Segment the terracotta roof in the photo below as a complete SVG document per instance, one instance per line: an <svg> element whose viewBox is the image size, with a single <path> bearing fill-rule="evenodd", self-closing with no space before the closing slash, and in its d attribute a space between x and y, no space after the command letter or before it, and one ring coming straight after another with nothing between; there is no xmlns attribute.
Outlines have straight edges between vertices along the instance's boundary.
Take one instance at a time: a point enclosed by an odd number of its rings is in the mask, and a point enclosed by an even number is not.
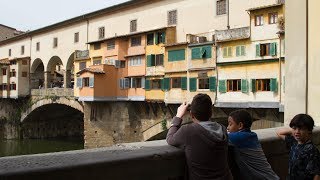
<svg viewBox="0 0 320 180"><path fill-rule="evenodd" d="M29 57L21 57L19 58L9 59L9 61L14 61L27 60L31 60L31 58Z"/></svg>
<svg viewBox="0 0 320 180"><path fill-rule="evenodd" d="M3 65L10 65L10 62L8 58L4 58L6 59L0 59L0 64Z"/></svg>
<svg viewBox="0 0 320 180"><path fill-rule="evenodd" d="M105 74L105 73L102 69L94 68L87 68L83 69L76 74L79 74L80 75L85 72L89 72L95 74Z"/></svg>
<svg viewBox="0 0 320 180"><path fill-rule="evenodd" d="M247 11L251 11L263 9L274 7L280 6L284 5L281 3L276 3L278 4L273 4L269 5L261 6L248 9Z"/></svg>

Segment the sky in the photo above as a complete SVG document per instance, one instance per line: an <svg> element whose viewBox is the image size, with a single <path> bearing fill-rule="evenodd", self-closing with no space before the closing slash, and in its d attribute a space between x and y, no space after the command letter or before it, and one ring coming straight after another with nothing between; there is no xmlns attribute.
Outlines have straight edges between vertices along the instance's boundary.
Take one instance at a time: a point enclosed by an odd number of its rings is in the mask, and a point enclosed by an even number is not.
<svg viewBox="0 0 320 180"><path fill-rule="evenodd" d="M101 9L117 4L128 1L129 0L16 0L0 0L0 24L1 24L23 31L34 30L53 24L75 17Z"/></svg>

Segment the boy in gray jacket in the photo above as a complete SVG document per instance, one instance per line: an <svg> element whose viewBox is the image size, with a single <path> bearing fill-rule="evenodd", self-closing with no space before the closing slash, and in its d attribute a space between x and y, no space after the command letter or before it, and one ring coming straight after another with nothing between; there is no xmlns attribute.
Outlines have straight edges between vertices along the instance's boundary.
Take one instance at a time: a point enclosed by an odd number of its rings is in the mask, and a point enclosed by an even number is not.
<svg viewBox="0 0 320 180"><path fill-rule="evenodd" d="M175 146L184 150L185 152L188 169L189 180L233 180L232 176L228 166L228 162L227 158L228 152L228 138L226 128L218 123L209 121L212 114L212 102L210 97L205 94L199 94L194 97L190 107L190 115L193 119L193 123L187 125L181 126L183 116L187 113L188 104L184 103L178 108L176 117L174 117L166 139L169 145Z"/></svg>

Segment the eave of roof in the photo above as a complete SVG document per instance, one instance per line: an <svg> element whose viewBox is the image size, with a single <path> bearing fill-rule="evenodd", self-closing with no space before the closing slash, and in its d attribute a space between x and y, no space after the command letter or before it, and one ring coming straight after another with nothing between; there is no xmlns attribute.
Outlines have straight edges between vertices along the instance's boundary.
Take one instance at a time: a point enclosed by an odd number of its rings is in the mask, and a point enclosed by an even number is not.
<svg viewBox="0 0 320 180"><path fill-rule="evenodd" d="M181 42L179 43L165 44L164 47L169 47L183 45L188 45L188 42Z"/></svg>
<svg viewBox="0 0 320 180"><path fill-rule="evenodd" d="M245 11L252 11L264 9L275 7L284 5L281 3L276 3L278 4L274 4L263 6L262 6L251 8Z"/></svg>
<svg viewBox="0 0 320 180"><path fill-rule="evenodd" d="M89 72L95 74L105 74L105 73L102 69L94 68L87 68L83 69L80 71L76 73L80 75L85 72Z"/></svg>

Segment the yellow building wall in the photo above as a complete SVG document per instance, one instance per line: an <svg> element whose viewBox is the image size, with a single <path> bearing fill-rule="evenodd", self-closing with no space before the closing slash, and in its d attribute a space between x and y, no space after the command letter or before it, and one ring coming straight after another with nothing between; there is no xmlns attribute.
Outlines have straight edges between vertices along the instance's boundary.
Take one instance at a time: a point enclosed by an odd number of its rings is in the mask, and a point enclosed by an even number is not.
<svg viewBox="0 0 320 180"><path fill-rule="evenodd" d="M192 48L202 47L203 46L189 47L188 50L188 57L189 57L188 69L192 69L207 68L214 68L216 65L216 47L211 45L204 45L207 46L211 46L211 58L199 59L192 59Z"/></svg>
<svg viewBox="0 0 320 180"><path fill-rule="evenodd" d="M165 51L164 62L165 72L172 72L187 71L187 61L188 57L187 52L187 46L185 45L179 45L177 46L172 46L166 47ZM176 61L168 61L168 51L173 50L178 50L180 49L184 49L185 51L185 58L184 60Z"/></svg>
<svg viewBox="0 0 320 180"><path fill-rule="evenodd" d="M188 98L187 100L188 91L187 90L183 90L180 88L172 88L172 81L170 78L170 89L169 91L165 91L165 100L164 98L165 103L174 104L179 104L183 102L187 102ZM170 73L166 74L165 78L182 77L187 77L187 72L183 72L185 73Z"/></svg>

